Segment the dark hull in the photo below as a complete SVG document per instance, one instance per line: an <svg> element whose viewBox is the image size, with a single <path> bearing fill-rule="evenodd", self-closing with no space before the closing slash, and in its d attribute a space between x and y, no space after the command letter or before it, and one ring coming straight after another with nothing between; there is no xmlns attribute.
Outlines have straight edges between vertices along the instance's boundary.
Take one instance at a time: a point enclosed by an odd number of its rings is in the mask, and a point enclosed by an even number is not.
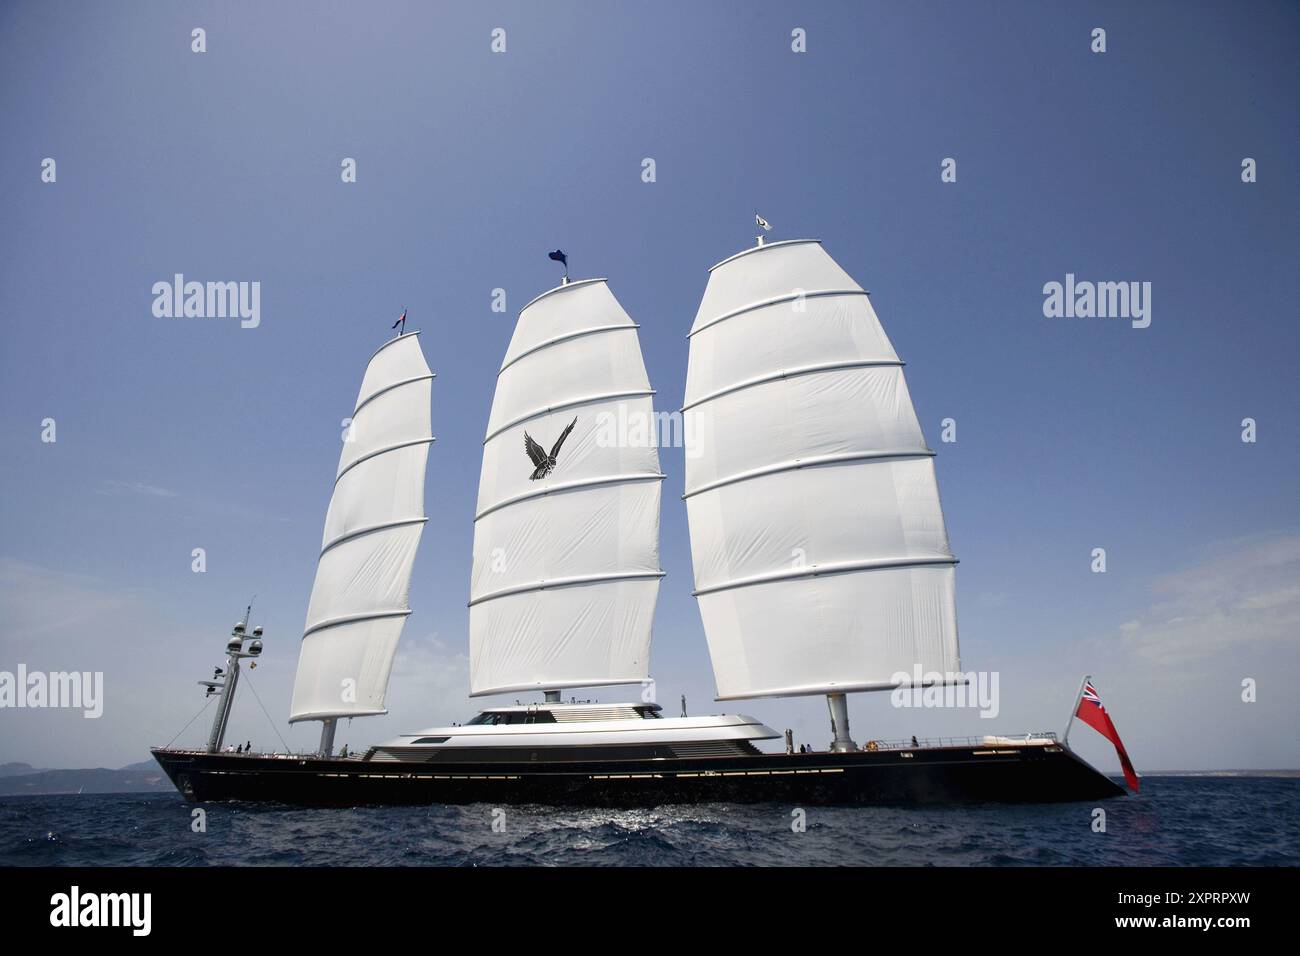
<svg viewBox="0 0 1300 956"><path fill-rule="evenodd" d="M990 802L1040 803L1106 799L1126 791L1065 748L1055 745L998 749L962 746L899 751L799 754L760 754L723 757L473 764L370 761L336 758L251 756L156 749L152 753L181 793L190 801L260 801L306 806L410 805L485 803L607 807L633 807L680 803L728 802L739 803L782 802L804 805L864 805Z"/></svg>

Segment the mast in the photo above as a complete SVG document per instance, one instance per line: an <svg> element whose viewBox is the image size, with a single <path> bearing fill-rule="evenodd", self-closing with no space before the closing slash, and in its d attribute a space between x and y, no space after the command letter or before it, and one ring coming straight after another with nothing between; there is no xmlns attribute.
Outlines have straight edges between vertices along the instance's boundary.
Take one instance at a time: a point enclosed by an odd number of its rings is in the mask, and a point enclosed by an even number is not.
<svg viewBox="0 0 1300 956"><path fill-rule="evenodd" d="M392 664L409 609L409 588L413 565L425 522L424 485L431 431L431 384L433 378L419 344L419 332L401 333L378 348L369 361L342 448L324 530L316 577L309 603L293 693L290 721L322 720L321 755L330 755L337 718L383 714Z"/></svg>
<svg viewBox="0 0 1300 956"><path fill-rule="evenodd" d="M328 757L332 755L335 735L337 724L337 718L326 718L321 721L322 727L319 748L319 755L323 757Z"/></svg>
<svg viewBox="0 0 1300 956"><path fill-rule="evenodd" d="M563 688L638 683L648 677L651 625L661 577L658 549L661 481L651 389L642 358L637 327L601 278L569 281L535 298L523 308L501 367L485 438L476 516L469 608L471 696L536 690L554 703Z"/></svg>
<svg viewBox="0 0 1300 956"><path fill-rule="evenodd" d="M855 752L858 748L850 736L846 694L841 693L826 694L830 716L833 738L830 749L834 752Z"/></svg>
<svg viewBox="0 0 1300 956"><path fill-rule="evenodd" d="M894 689L899 674L939 672L944 683L960 671L954 599L954 558L949 548L932 460L916 417L899 360L865 292L813 239L760 243L714 266L690 335L690 357L683 413L695 418L686 433L686 498L697 596L721 699L826 694L837 750L857 749L849 734L847 692Z"/></svg>
<svg viewBox="0 0 1300 956"><path fill-rule="evenodd" d="M260 625L255 627L246 652L243 645L247 639L247 627L251 614L251 603L242 620L236 623L232 631L232 635L227 644L227 660L225 669L219 669L212 680L198 682L208 688L207 697L214 693L219 694L218 704L206 748L208 753L220 753L226 732L240 673L240 660L244 658L257 658L263 650L261 638L264 630Z"/></svg>

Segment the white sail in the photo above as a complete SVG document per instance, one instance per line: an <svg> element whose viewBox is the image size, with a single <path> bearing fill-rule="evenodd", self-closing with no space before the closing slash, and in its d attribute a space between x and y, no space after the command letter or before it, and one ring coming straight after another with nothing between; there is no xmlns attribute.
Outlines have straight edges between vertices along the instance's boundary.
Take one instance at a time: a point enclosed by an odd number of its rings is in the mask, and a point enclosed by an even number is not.
<svg viewBox="0 0 1300 956"><path fill-rule="evenodd" d="M696 590L721 699L893 688L897 672L960 670L954 599L954 558L949 548L930 451L922 435L898 359L864 291L814 240L759 245L714 266L692 330L685 402L686 493Z"/></svg>
<svg viewBox="0 0 1300 956"><path fill-rule="evenodd" d="M521 312L500 372L485 441L476 516L470 605L471 695L627 683L646 679L653 614L661 576L658 547L661 474L653 431L652 395L640 350L637 328L601 278L567 283L534 299ZM547 457L560 442L553 467L537 464L526 448L525 433Z"/></svg>
<svg viewBox="0 0 1300 956"><path fill-rule="evenodd" d="M418 331L390 340L371 356L340 458L332 499L327 513L317 574L310 600L292 700L290 721L385 713L384 702L395 651L407 616L411 572L424 524L424 480L431 434L431 373L418 342Z"/></svg>

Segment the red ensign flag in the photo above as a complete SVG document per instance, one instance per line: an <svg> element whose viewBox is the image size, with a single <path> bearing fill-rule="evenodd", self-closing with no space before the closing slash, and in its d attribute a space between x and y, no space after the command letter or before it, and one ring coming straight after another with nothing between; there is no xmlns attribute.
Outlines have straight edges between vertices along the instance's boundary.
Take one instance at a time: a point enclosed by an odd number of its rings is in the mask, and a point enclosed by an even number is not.
<svg viewBox="0 0 1300 956"><path fill-rule="evenodd" d="M1136 792L1139 790L1139 780L1122 742L1091 681L1086 681L1075 715L1113 743L1118 754L1127 784Z"/></svg>

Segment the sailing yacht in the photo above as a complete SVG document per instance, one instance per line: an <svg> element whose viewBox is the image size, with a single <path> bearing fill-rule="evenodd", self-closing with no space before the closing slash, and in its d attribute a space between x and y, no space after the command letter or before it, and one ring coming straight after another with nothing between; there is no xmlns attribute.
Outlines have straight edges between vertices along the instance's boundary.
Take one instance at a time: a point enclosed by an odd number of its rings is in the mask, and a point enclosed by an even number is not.
<svg viewBox="0 0 1300 956"><path fill-rule="evenodd" d="M337 719L384 713L384 696L408 605L410 573L424 521L423 486L430 434L430 373L413 331L380 347L367 369L335 480L293 693L291 721L321 721L321 747L314 755L231 755L219 753L241 659L260 652L260 640L245 646L248 619L235 626L225 671L206 684L221 701L206 751L153 751L179 790L192 800L250 799L312 804L519 802L617 806L720 800L858 804L984 800L1033 801L1100 799L1124 792L1051 734L856 744L849 732L847 693L894 690L899 674L924 673L961 681L954 594L955 559L949 548L933 466L895 353L865 292L813 239L763 243L715 264L692 328L686 394L686 504L697 597L721 701L816 694L827 699L833 739L824 751L759 748L784 735L744 714L668 717L650 697L650 631L659 588L660 468L656 441L610 440L609 421L654 421L653 398L634 323L603 279L567 280L524 306L500 369L483 447L469 597L470 695L541 694L541 701L485 707L469 722L406 733L346 759L332 754ZM564 702L566 690L639 685L630 703Z"/></svg>

